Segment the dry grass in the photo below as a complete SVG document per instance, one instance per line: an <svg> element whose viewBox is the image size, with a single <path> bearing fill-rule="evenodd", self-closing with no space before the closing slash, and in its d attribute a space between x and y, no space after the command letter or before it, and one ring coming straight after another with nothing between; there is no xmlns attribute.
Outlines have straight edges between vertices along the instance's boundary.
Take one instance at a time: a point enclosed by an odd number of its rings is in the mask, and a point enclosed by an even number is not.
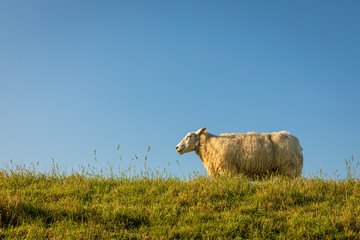
<svg viewBox="0 0 360 240"><path fill-rule="evenodd" d="M360 184L351 160L347 162L348 174L347 179L326 179L319 177L301 178L295 179L273 178L260 182L254 182L232 178L224 178L210 179L204 176L198 176L185 180L169 176L151 176L147 173L133 177L124 174L116 177L93 174L87 172L67 174L61 173L54 167L51 172L46 174L20 167L0 171L0 238L11 239L223 239L359 239L360 231Z"/></svg>

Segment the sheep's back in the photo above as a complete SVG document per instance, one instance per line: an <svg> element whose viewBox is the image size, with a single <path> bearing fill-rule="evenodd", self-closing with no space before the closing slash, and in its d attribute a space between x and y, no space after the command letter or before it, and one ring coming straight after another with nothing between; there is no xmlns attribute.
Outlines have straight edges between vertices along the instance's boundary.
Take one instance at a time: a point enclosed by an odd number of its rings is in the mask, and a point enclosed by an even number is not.
<svg viewBox="0 0 360 240"><path fill-rule="evenodd" d="M273 172L278 172L292 176L301 174L303 162L302 149L297 138L284 131L283 132L267 133L249 133L243 134L235 133L221 134L217 136L208 134L204 134L201 139L202 144L197 153L208 171L209 175L218 174L216 173L236 175L240 173L251 177L256 176L264 176Z"/></svg>
<svg viewBox="0 0 360 240"><path fill-rule="evenodd" d="M270 171L274 171L277 167L277 162L274 161L275 149L271 140L271 134L267 133L248 133L246 134L222 134L216 137L217 138L212 141L219 146L220 151L224 153L223 158L223 166L226 170L235 174L240 173L244 173L249 176L257 174L262 174Z"/></svg>

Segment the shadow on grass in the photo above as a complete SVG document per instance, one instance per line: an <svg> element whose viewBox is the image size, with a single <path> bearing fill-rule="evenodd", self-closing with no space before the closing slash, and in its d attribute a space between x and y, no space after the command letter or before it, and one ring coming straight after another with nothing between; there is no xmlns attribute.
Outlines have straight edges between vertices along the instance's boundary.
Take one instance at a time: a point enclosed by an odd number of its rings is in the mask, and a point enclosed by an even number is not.
<svg viewBox="0 0 360 240"><path fill-rule="evenodd" d="M109 216L105 216L93 209L80 208L68 211L55 209L53 210L46 209L40 205L35 205L34 203L24 202L19 202L11 204L4 202L0 202L0 227L3 228L16 227L25 223L38 222L48 226L59 221L68 221L81 223L88 222L110 222L113 224L129 229L139 228L141 226L150 224L148 216L137 212L128 212L130 211L123 212L117 211Z"/></svg>

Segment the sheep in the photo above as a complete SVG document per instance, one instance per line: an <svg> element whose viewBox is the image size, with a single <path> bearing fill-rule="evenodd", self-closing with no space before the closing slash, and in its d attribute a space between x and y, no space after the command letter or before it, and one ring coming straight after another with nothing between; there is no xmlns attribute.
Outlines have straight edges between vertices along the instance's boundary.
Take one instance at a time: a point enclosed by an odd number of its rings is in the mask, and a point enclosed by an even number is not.
<svg viewBox="0 0 360 240"><path fill-rule="evenodd" d="M303 159L302 148L297 138L289 133L285 131L270 133L260 133L250 132L246 134L235 133L214 135L206 131L206 126L195 132L188 133L185 137L176 147L176 151L181 155L188 152L195 151L201 160L206 169L209 176L223 175L238 176L244 175L252 179L266 177L275 174L279 174L293 178L301 176L303 165Z"/></svg>

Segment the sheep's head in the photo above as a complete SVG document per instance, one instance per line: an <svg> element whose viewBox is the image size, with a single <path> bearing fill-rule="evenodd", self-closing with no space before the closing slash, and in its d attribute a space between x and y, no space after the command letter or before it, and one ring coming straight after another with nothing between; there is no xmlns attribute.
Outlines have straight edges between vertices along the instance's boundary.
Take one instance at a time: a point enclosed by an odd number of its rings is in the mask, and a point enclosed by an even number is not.
<svg viewBox="0 0 360 240"><path fill-rule="evenodd" d="M182 154L196 150L197 147L199 143L201 134L205 133L206 127L203 128L195 132L191 132L187 134L183 140L176 146L176 151L180 154Z"/></svg>

